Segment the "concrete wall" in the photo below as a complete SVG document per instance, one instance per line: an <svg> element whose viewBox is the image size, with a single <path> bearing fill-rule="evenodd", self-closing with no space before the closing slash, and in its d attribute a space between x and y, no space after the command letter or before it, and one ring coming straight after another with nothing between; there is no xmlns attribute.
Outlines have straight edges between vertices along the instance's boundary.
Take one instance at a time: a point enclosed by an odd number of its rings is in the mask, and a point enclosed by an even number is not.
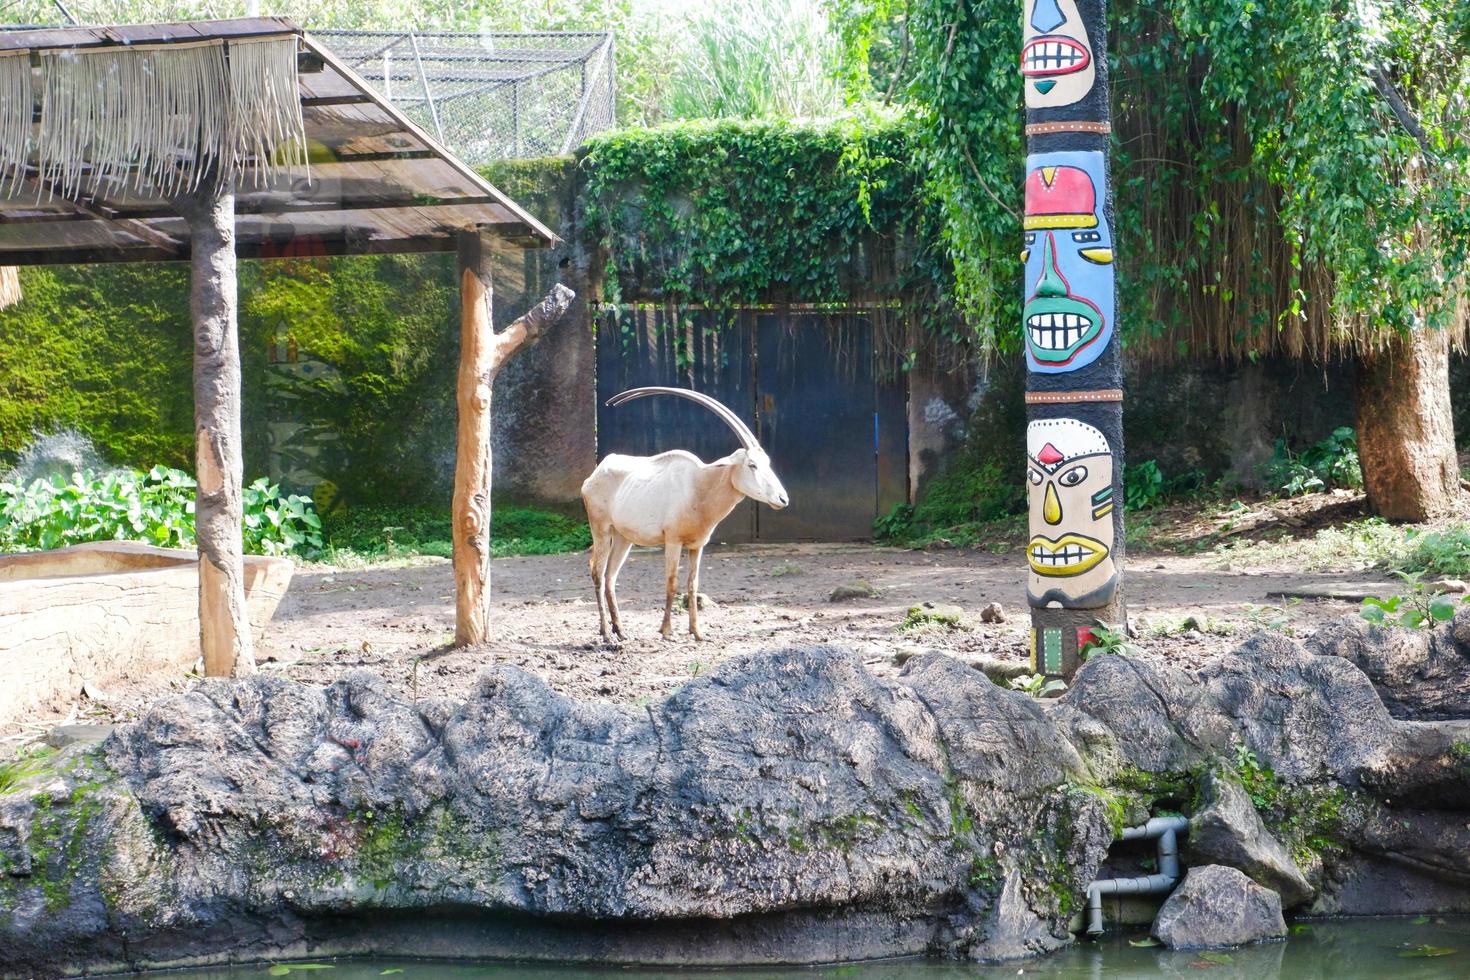
<svg viewBox="0 0 1470 980"><path fill-rule="evenodd" d="M1124 435L1126 458L1133 463L1155 459L1167 478L1196 469L1212 480L1220 477L1250 487L1260 488L1260 466L1270 458L1279 437L1295 450L1325 438L1335 427L1354 424L1351 365L1340 362L1318 365L1275 357L1254 363L1153 365L1125 362ZM1024 435L1024 376L1018 359L995 359L956 366L939 364L921 352L909 374L910 499L917 500L927 484L972 439L974 453L985 457L1021 451Z"/></svg>
<svg viewBox="0 0 1470 980"><path fill-rule="evenodd" d="M527 250L511 247L497 249L493 266L495 327L500 330L541 300L555 282L562 282L578 294L575 302L560 322L533 346L524 349L503 369L493 389L493 489L497 498L574 511L581 509L580 485L596 464L595 360L594 332L588 304L590 290L586 253L577 245L574 164L568 158L559 181L546 185L541 192L516 198L563 240L552 249Z"/></svg>

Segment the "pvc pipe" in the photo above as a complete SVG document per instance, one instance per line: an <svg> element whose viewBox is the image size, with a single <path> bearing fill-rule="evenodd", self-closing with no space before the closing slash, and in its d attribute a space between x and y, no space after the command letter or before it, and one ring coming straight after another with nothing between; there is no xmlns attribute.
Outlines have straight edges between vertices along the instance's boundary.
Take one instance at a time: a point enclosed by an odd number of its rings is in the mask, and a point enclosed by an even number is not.
<svg viewBox="0 0 1470 980"><path fill-rule="evenodd" d="M1177 835L1188 831L1189 821L1184 817L1156 817L1139 826L1123 829L1119 837L1122 841L1157 839L1157 858L1158 872L1152 875L1128 878L1099 879L1091 883L1087 888L1088 936L1097 936L1103 934L1102 895L1163 894L1172 891L1180 876Z"/></svg>

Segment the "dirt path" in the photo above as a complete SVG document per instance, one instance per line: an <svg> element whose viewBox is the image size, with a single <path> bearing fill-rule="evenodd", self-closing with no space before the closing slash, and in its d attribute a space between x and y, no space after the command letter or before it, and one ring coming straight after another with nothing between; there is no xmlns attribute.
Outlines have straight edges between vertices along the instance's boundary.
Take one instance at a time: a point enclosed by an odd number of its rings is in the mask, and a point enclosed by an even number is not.
<svg viewBox="0 0 1470 980"><path fill-rule="evenodd" d="M917 552L858 545L768 545L712 549L702 575L703 589L718 605L701 616L706 642L689 639L680 616L675 640L663 641L657 634L662 604L662 561L654 552L636 552L623 573L619 589L627 640L619 649L596 642L597 618L583 554L497 560L493 568L496 642L477 649L445 650L453 624L452 579L448 562L361 571L310 571L298 575L277 615L265 653L266 668L300 680L324 684L352 666L375 669L400 688L412 689L416 672L419 695L463 695L481 668L492 661L514 664L544 677L555 689L577 697L633 702L662 695L727 657L785 644L842 643L859 649L875 672L892 672L895 648L914 644L1020 662L1027 660L1022 578L1015 556L968 552ZM1355 602L1271 600L1267 593L1280 589L1339 588L1382 580L1375 574L1300 575L1285 571L1218 571L1195 557L1134 555L1127 585L1144 655L1191 667L1234 646L1245 633L1266 626L1306 635L1321 621L1353 611ZM960 629L899 630L907 607L923 600L959 604L968 614ZM839 603L827 601L836 585L869 583L880 596ZM977 613L991 601L1002 603L1008 618L1001 624L982 624ZM1189 616L1196 628L1181 628Z"/></svg>
<svg viewBox="0 0 1470 980"><path fill-rule="evenodd" d="M597 642L597 618L584 553L494 560L494 642L477 648L448 649L453 627L452 571L447 559L421 559L414 565L347 570L313 566L298 571L258 653L263 672L321 685L356 667L373 670L406 695L464 697L483 668L495 662L513 664L543 677L555 690L580 698L639 704L660 697L728 657L787 644L838 643L857 650L876 674L896 674L895 653L922 646L1025 664L1028 628L1020 567L1015 555L965 551L920 552L853 544L849 545L759 545L710 549L702 575L702 588L717 605L701 614L707 641L693 642L680 615L674 640L659 638L663 590L661 554L636 550L621 576L619 591L627 640L618 648ZM1288 569L1218 570L1207 556L1131 554L1127 584L1141 655L1190 668L1234 647L1249 631L1269 627L1305 637L1321 622L1354 611L1356 601L1270 599L1272 591L1355 588L1382 595L1395 590L1376 573L1299 574ZM198 679L174 677L98 692L98 701L79 696L71 720L100 722L129 720L159 695L195 684ZM960 628L899 629L908 607L925 600L959 605L967 612ZM39 737L62 718L38 719L0 733L0 743ZM861 582L877 590L878 596L837 603L828 601L834 587ZM980 623L978 612L989 602L1001 603L1008 618L999 624Z"/></svg>

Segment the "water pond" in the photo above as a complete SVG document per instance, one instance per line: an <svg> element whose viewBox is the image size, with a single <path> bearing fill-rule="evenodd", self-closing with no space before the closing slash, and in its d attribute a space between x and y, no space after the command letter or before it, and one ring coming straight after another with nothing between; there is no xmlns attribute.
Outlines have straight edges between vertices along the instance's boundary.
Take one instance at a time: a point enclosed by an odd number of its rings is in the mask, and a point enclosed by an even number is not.
<svg viewBox="0 0 1470 980"><path fill-rule="evenodd" d="M704 970L608 968L458 961L430 961L407 958L372 958L299 963L261 964L204 971L168 973L167 977L205 980L267 980L272 977L293 977L297 980L466 980L488 976L501 980L632 980L766 980L838 980L995 980L1018 977L1063 980L1101 978L1201 977L1213 980L1436 980L1470 976L1470 916L1422 916L1305 921L1294 925L1288 941L1226 951L1172 952L1145 944L1152 942L1141 934L1115 936L1100 943L1084 942L1046 958L992 966L913 960L808 968Z"/></svg>

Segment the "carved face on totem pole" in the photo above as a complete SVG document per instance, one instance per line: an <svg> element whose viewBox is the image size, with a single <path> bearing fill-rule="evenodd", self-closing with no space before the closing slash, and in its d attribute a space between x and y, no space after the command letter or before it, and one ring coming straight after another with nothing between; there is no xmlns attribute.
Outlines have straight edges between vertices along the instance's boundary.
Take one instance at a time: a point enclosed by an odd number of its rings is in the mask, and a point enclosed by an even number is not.
<svg viewBox="0 0 1470 980"><path fill-rule="evenodd" d="M1035 109L1070 106L1080 101L1092 90L1097 78L1092 43L1074 0L1027 0L1023 7L1023 44L1021 63L1027 107Z"/></svg>
<svg viewBox="0 0 1470 980"><path fill-rule="evenodd" d="M1028 295L1023 312L1027 368L1039 374L1069 373L1093 362L1105 351L1112 332L1114 315L1113 245L1099 189L1103 187L1103 154L1089 151L1034 154L1028 158L1028 174L1025 186L1024 245L1023 254Z"/></svg>
<svg viewBox="0 0 1470 980"><path fill-rule="evenodd" d="M1097 428L1076 419L1058 418L1031 421L1027 430L1029 526L1028 561L1028 597L1032 605L1084 609L1103 605L1110 599L1116 583L1114 556L1114 458L1106 439Z"/></svg>

